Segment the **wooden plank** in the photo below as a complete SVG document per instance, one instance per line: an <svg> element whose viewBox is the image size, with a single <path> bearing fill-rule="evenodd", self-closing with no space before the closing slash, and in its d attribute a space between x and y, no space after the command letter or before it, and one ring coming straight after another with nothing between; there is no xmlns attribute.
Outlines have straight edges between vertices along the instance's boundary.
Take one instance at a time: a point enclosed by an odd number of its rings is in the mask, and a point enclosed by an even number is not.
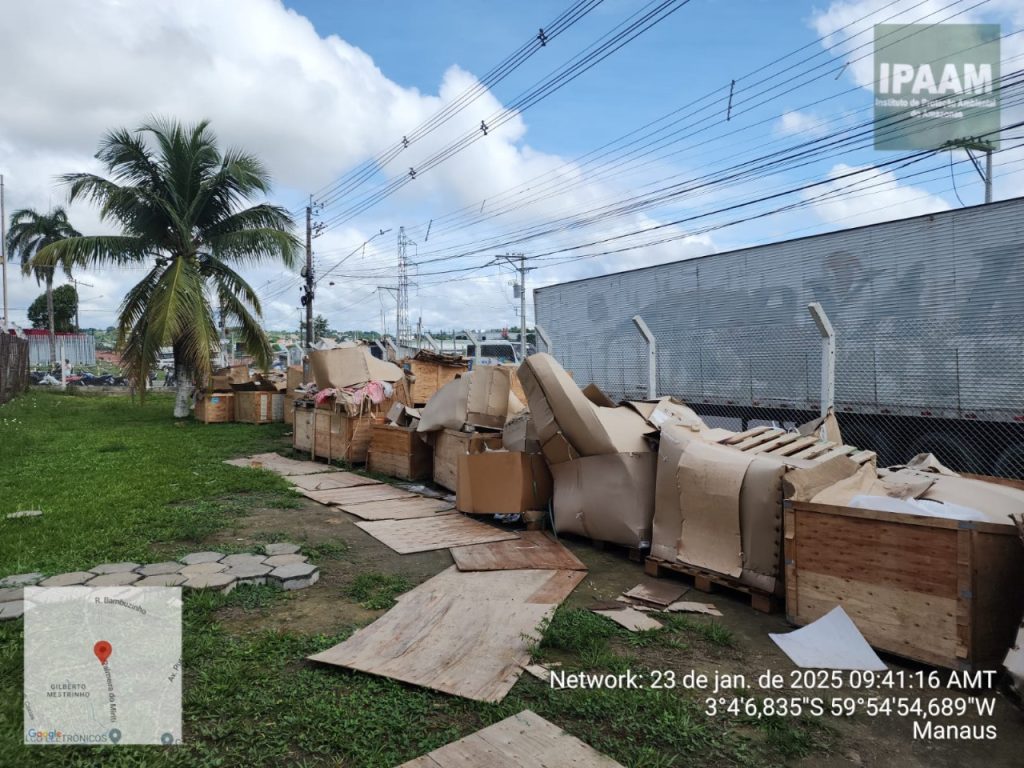
<svg viewBox="0 0 1024 768"><path fill-rule="evenodd" d="M464 571L527 569L586 570L586 566L571 552L560 543L541 531L527 531L519 534L519 539L451 548L451 554L457 567Z"/></svg>
<svg viewBox="0 0 1024 768"><path fill-rule="evenodd" d="M454 565L403 595L394 607L370 625L355 632L348 640L308 658L314 661L341 666L480 701L501 702L522 673L522 666L530 662L531 637L535 637L542 623L586 575L581 571L522 570L461 572ZM495 765L490 760L474 765ZM428 522L441 523L444 518Z"/></svg>
<svg viewBox="0 0 1024 768"><path fill-rule="evenodd" d="M767 442L755 446L747 451L749 453L756 453L769 452L781 447L785 446L802 438L798 433L786 433Z"/></svg>
<svg viewBox="0 0 1024 768"><path fill-rule="evenodd" d="M763 433L774 428L767 426L758 426L737 434L734 434L720 441L722 443L728 445L735 445L742 442L747 439Z"/></svg>
<svg viewBox="0 0 1024 768"><path fill-rule="evenodd" d="M397 768L525 768L567 768L571 767L618 768L622 766L529 710L525 710L518 714L402 765Z"/></svg>
<svg viewBox="0 0 1024 768"><path fill-rule="evenodd" d="M315 491L381 484L378 480L348 472L330 472L326 473L299 475L284 475L295 488L311 491Z"/></svg>
<svg viewBox="0 0 1024 768"><path fill-rule="evenodd" d="M520 538L515 532L505 531L461 515L443 515L439 517L356 522L356 525L399 553L404 554Z"/></svg>
<svg viewBox="0 0 1024 768"><path fill-rule="evenodd" d="M409 499L416 498L417 494L382 483L377 485L362 486L314 491L299 489L300 493L322 504L346 507L351 504L392 499Z"/></svg>
<svg viewBox="0 0 1024 768"><path fill-rule="evenodd" d="M360 503L341 507L344 511L366 520L379 520L425 518L434 517L445 514L456 514L453 504L442 499L436 499L421 497L410 499L392 499Z"/></svg>
<svg viewBox="0 0 1024 768"><path fill-rule="evenodd" d="M742 451L746 451L753 447L772 440L784 434L783 430L774 428L770 428L768 431L758 434L732 446Z"/></svg>
<svg viewBox="0 0 1024 768"><path fill-rule="evenodd" d="M234 466L266 469L282 475L293 476L338 471L332 467L323 463L311 461L299 461L281 456L276 453L263 453L237 459L228 460L223 462Z"/></svg>
<svg viewBox="0 0 1024 768"><path fill-rule="evenodd" d="M795 459L809 459L817 457L831 448L835 447L835 443L831 441L823 441L815 444L791 456Z"/></svg>
<svg viewBox="0 0 1024 768"><path fill-rule="evenodd" d="M819 438L814 435L807 435L787 443L770 451L771 455L784 456L788 456L796 453L818 442Z"/></svg>

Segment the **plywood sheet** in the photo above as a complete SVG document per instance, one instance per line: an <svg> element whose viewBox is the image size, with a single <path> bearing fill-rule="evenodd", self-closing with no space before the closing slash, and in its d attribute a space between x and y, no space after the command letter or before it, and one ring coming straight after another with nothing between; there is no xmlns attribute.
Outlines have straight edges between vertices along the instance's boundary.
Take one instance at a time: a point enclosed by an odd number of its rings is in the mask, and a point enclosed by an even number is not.
<svg viewBox="0 0 1024 768"><path fill-rule="evenodd" d="M403 554L513 539L518 539L518 534L500 529L471 519L460 514L402 520L397 519L361 522L355 524L398 553Z"/></svg>
<svg viewBox="0 0 1024 768"><path fill-rule="evenodd" d="M432 518L441 515L456 514L453 504L442 499L417 497L412 499L392 499L354 504L342 508L347 512L366 520L398 520L418 518Z"/></svg>
<svg viewBox="0 0 1024 768"><path fill-rule="evenodd" d="M673 581L648 579L624 593L625 597L658 606L666 606L676 601L687 591L688 587Z"/></svg>
<svg viewBox="0 0 1024 768"><path fill-rule="evenodd" d="M416 498L416 494L383 483L377 485L330 489L314 491L299 489L301 493L314 500L326 505L336 505L344 507L351 505L374 501L380 501L390 499L409 499Z"/></svg>
<svg viewBox="0 0 1024 768"><path fill-rule="evenodd" d="M529 710L520 713L404 764L398 768L499 768L569 768L574 766L593 768L622 768L622 766Z"/></svg>
<svg viewBox="0 0 1024 768"><path fill-rule="evenodd" d="M276 453L264 453L225 461L225 463L235 466L251 468L256 464L261 468L275 472L282 475L303 475L337 471L329 465L311 461L299 461L281 456Z"/></svg>
<svg viewBox="0 0 1024 768"><path fill-rule="evenodd" d="M520 533L518 539L452 548L451 553L457 567L463 571L476 571L528 569L586 570L586 566L564 546L542 531L526 531Z"/></svg>
<svg viewBox="0 0 1024 768"><path fill-rule="evenodd" d="M380 481L348 472L339 471L320 474L292 475L286 475L286 479L294 486L301 489L313 491L325 490L370 485L380 485Z"/></svg>
<svg viewBox="0 0 1024 768"><path fill-rule="evenodd" d="M401 596L395 606L369 626L355 632L348 640L308 658L314 661L341 666L480 701L501 702L522 673L522 667L530 662L530 637L537 634L539 626L584 578L584 572L530 570L461 572L453 566ZM490 761L470 765L501 765Z"/></svg>

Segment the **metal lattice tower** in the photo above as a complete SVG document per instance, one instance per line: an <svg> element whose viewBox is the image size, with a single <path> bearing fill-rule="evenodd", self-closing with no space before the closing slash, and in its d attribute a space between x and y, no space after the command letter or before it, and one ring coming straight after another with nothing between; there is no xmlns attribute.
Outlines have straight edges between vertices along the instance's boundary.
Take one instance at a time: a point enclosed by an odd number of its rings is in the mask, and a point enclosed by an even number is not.
<svg viewBox="0 0 1024 768"><path fill-rule="evenodd" d="M411 328L409 319L408 298L409 283L408 278L408 264L407 247L413 242L406 237L404 227L400 227L398 237L398 284L396 308L396 344L400 345L411 338Z"/></svg>

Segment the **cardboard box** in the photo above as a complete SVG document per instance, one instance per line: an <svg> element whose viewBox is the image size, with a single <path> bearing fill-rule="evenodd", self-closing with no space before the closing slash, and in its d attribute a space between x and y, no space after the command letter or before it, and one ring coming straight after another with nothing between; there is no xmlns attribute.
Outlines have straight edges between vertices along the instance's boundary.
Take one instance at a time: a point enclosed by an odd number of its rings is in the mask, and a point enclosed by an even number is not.
<svg viewBox="0 0 1024 768"><path fill-rule="evenodd" d="M286 386L288 391L291 392L300 387L304 382L302 381L303 375L303 366L288 366L286 373Z"/></svg>
<svg viewBox="0 0 1024 768"><path fill-rule="evenodd" d="M460 456L469 453L478 453L486 449L497 450L502 447L500 434L490 433L463 432L447 429L436 434L434 445L433 482L451 491L456 491Z"/></svg>
<svg viewBox="0 0 1024 768"><path fill-rule="evenodd" d="M207 392L200 394L196 401L195 412L195 419L206 423L224 423L234 421L234 392Z"/></svg>
<svg viewBox="0 0 1024 768"><path fill-rule="evenodd" d="M359 385L371 381L396 382L404 378L404 371L394 364L374 358L366 346L356 346L323 350L313 350L308 354L313 378L319 389L333 388L338 389Z"/></svg>
<svg viewBox="0 0 1024 768"><path fill-rule="evenodd" d="M481 366L474 369L468 379L468 387L465 423L476 426L501 430L506 421L509 407L509 397L511 390L511 369L500 366Z"/></svg>
<svg viewBox="0 0 1024 768"><path fill-rule="evenodd" d="M283 413L282 418L285 424L294 424L295 397L292 395L290 390L284 394L283 405Z"/></svg>
<svg viewBox="0 0 1024 768"><path fill-rule="evenodd" d="M433 464L433 449L417 435L413 428L388 424L374 424L367 458L367 469L406 480L428 480L432 478Z"/></svg>
<svg viewBox="0 0 1024 768"><path fill-rule="evenodd" d="M532 423L529 412L524 411L506 423L502 431L502 439L503 447L509 451L535 454L541 452L541 446L535 429Z"/></svg>
<svg viewBox="0 0 1024 768"><path fill-rule="evenodd" d="M487 451L482 453L460 455L457 480L457 510L472 514L512 514L545 509L551 499L552 487L551 475L542 457L536 454L504 451Z"/></svg>
<svg viewBox="0 0 1024 768"><path fill-rule="evenodd" d="M258 391L235 391L235 409L236 421L255 424L262 424L284 421L284 394L277 391L256 390Z"/></svg>
<svg viewBox="0 0 1024 768"><path fill-rule="evenodd" d="M210 382L209 389L215 391L230 391L234 385L247 383L251 380L248 365L237 365L216 370L211 377Z"/></svg>
<svg viewBox="0 0 1024 768"><path fill-rule="evenodd" d="M650 546L657 461L656 454L648 452L584 457L552 466L554 527L557 532L568 532L633 548L645 548Z"/></svg>
<svg viewBox="0 0 1024 768"><path fill-rule="evenodd" d="M317 408L298 408L294 413L293 446L296 450L308 451L314 456L332 460L340 460L355 464L365 463L374 424L382 422L369 415L351 417L346 414Z"/></svg>

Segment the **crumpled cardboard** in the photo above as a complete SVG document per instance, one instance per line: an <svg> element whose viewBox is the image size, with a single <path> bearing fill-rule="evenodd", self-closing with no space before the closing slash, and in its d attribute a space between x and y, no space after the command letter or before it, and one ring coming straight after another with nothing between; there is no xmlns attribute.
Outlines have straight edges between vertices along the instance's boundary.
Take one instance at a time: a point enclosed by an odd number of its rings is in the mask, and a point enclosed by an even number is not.
<svg viewBox="0 0 1024 768"><path fill-rule="evenodd" d="M502 431L502 442L505 449L509 451L535 454L541 452L540 442L528 411L522 411L507 422Z"/></svg>
<svg viewBox="0 0 1024 768"><path fill-rule="evenodd" d="M308 356L314 381L319 389L333 388L338 389L360 385L372 381L396 382L404 378L404 372L396 365L373 357L367 346L355 346L311 351Z"/></svg>
<svg viewBox="0 0 1024 768"><path fill-rule="evenodd" d="M457 492L456 508L460 511L471 514L516 514L531 510L546 510L552 494L552 477L541 455L506 451L502 450L460 455L458 459Z"/></svg>
<svg viewBox="0 0 1024 768"><path fill-rule="evenodd" d="M654 512L654 490L657 467L657 455L649 451L641 453L623 453L584 457L550 466L554 487L553 506L555 531L577 534L634 548L645 548L650 545L652 519Z"/></svg>
<svg viewBox="0 0 1024 768"><path fill-rule="evenodd" d="M419 432L427 432L445 429L459 430L466 426L501 429L509 419L524 411L525 407L511 392L509 386L510 371L496 366L482 366L446 384L437 391L420 411Z"/></svg>

